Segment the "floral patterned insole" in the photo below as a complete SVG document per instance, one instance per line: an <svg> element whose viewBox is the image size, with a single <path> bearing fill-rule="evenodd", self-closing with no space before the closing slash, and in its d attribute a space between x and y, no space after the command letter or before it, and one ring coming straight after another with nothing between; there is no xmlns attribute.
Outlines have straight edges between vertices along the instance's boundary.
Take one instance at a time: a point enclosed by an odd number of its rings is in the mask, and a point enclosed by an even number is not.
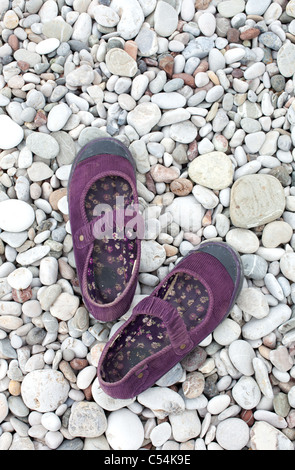
<svg viewBox="0 0 295 470"><path fill-rule="evenodd" d="M126 236L121 239L116 239L116 233L113 238L104 238L95 240L92 254L90 258L87 275L87 284L89 294L93 301L99 304L107 304L113 302L124 290L131 276L136 258L136 241L128 239ZM114 210L116 210L116 197L124 197L125 208L134 202L131 188L128 182L121 177L111 176L100 179L91 186L86 196L85 203L85 208L88 221L91 221L95 216L97 208L100 204L108 205Z"/></svg>
<svg viewBox="0 0 295 470"><path fill-rule="evenodd" d="M159 351L171 343L165 326L160 319L155 316L145 315L140 315L124 329L121 334L114 342L113 346L109 350L102 373L107 381L111 382L115 382L119 380L133 367L141 361ZM157 293L160 298L164 299L174 306L185 323L188 331L196 327L204 318L208 309L209 303L209 297L208 292L204 285L197 279L185 273L178 273L171 276L166 283Z"/></svg>

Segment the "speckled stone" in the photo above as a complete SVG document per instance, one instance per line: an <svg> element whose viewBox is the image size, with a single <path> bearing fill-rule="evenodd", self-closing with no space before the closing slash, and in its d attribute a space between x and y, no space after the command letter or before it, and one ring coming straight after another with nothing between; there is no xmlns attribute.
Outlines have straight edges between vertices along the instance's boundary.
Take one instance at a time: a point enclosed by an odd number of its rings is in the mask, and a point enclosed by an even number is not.
<svg viewBox="0 0 295 470"><path fill-rule="evenodd" d="M285 197L283 188L277 179L269 175L257 174L244 176L238 179L233 185L231 193L230 214L232 222L236 227L247 228L251 228L259 226L275 220L283 214L285 207Z"/></svg>
<svg viewBox="0 0 295 470"><path fill-rule="evenodd" d="M228 418L228 419L221 421L217 427L216 434L216 439L219 444L223 449L228 450L242 450L247 444L249 439L249 435L250 431L248 426L242 419L236 418Z"/></svg>
<svg viewBox="0 0 295 470"><path fill-rule="evenodd" d="M41 412L41 413L55 411L67 398L70 387L69 384L60 371L54 370L36 370L27 374L24 378L21 389L23 401L31 410L35 410Z"/></svg>
<svg viewBox="0 0 295 470"><path fill-rule="evenodd" d="M72 436L76 437L80 437L93 438L98 437L106 431L107 427L107 421L104 410L96 403L84 401L79 402L75 402L71 408L71 413L69 421L69 431Z"/></svg>
<svg viewBox="0 0 295 470"><path fill-rule="evenodd" d="M206 351L202 348L198 346L193 350L181 361L181 364L184 369L189 372L196 370L205 362L207 355Z"/></svg>
<svg viewBox="0 0 295 470"><path fill-rule="evenodd" d="M282 45L282 41L280 39L275 33L271 32L267 32L262 34L259 36L259 41L265 46L275 51L279 51Z"/></svg>
<svg viewBox="0 0 295 470"><path fill-rule="evenodd" d="M205 384L205 379L202 373L196 371L188 374L185 381L183 382L182 387L183 392L185 397L190 399L191 398L195 398L199 396L203 393Z"/></svg>
<svg viewBox="0 0 295 470"><path fill-rule="evenodd" d="M242 376L233 387L232 392L233 397L237 404L241 406L244 410L250 410L256 407L259 402L261 398L261 393L259 388L256 382L252 376Z"/></svg>
<svg viewBox="0 0 295 470"><path fill-rule="evenodd" d="M128 115L127 120L130 125L134 127L134 128L140 136L142 136L150 132L153 127L158 123L161 117L161 113L159 108L157 104L148 102L146 103L141 103L136 106Z"/></svg>
<svg viewBox="0 0 295 470"><path fill-rule="evenodd" d="M189 167L189 175L192 180L197 183L213 190L220 190L229 187L233 180L233 168L229 156L222 152L213 152L201 155L192 161Z"/></svg>
<svg viewBox="0 0 295 470"><path fill-rule="evenodd" d="M278 74L271 77L271 84L273 88L276 92L280 92L284 90L285 89L286 81L283 75Z"/></svg>
<svg viewBox="0 0 295 470"><path fill-rule="evenodd" d="M287 78L292 77L295 71L295 45L288 41L281 47L278 53L277 62L279 70L282 75Z"/></svg>
<svg viewBox="0 0 295 470"><path fill-rule="evenodd" d="M269 312L269 306L266 298L261 291L252 287L247 288L243 288L237 300L237 304L241 309L244 312L256 318L263 318L267 316Z"/></svg>
<svg viewBox="0 0 295 470"><path fill-rule="evenodd" d="M273 400L274 410L276 414L284 418L286 418L288 415L290 411L290 406L288 401L288 397L285 393L279 392L279 393L275 395Z"/></svg>

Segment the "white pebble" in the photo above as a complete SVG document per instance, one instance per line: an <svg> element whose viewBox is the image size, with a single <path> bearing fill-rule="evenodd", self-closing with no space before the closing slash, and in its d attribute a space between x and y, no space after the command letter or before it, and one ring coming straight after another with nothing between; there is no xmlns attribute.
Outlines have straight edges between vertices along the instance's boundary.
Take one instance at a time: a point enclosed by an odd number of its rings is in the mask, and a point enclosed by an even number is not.
<svg viewBox="0 0 295 470"><path fill-rule="evenodd" d="M39 275L41 283L48 286L56 283L58 274L58 263L56 258L49 256L44 258L43 258L40 263Z"/></svg>
<svg viewBox="0 0 295 470"><path fill-rule="evenodd" d="M208 403L207 407L207 411L213 415L215 415L219 414L225 410L229 405L230 403L230 399L229 395L223 394L225 395L221 395L211 398Z"/></svg>
<svg viewBox="0 0 295 470"><path fill-rule="evenodd" d="M232 390L233 397L237 404L241 406L244 410L250 410L256 407L260 400L261 396L261 392L255 380L251 377L242 376L239 380L234 386Z"/></svg>
<svg viewBox="0 0 295 470"><path fill-rule="evenodd" d="M38 43L35 50L37 54L47 54L52 52L59 47L60 43L60 42L57 38L51 37L53 38L46 39Z"/></svg>
<svg viewBox="0 0 295 470"><path fill-rule="evenodd" d="M96 367L92 366L87 366L81 371L79 373L77 377L77 385L81 390L85 389L91 384L93 380L96 375Z"/></svg>
<svg viewBox="0 0 295 470"><path fill-rule="evenodd" d="M236 322L229 318L227 318L213 331L213 336L216 342L221 345L225 346L238 339L241 333L241 328Z"/></svg>
<svg viewBox="0 0 295 470"><path fill-rule="evenodd" d="M59 430L61 427L61 422L60 418L54 413L52 412L48 412L41 415L41 424L49 431L55 432Z"/></svg>
<svg viewBox="0 0 295 470"><path fill-rule="evenodd" d="M50 431L46 433L45 440L46 445L50 448L49 449L55 450L56 449L60 446L64 439L64 437L62 433L58 431L54 432Z"/></svg>
<svg viewBox="0 0 295 470"><path fill-rule="evenodd" d="M143 442L144 436L144 429L139 417L126 408L124 408L119 410L113 411L109 414L108 421L108 426L106 430L106 436L111 447L115 450L136 450L140 448Z"/></svg>
<svg viewBox="0 0 295 470"><path fill-rule="evenodd" d="M216 439L218 443L223 449L228 450L242 450L247 444L249 439L249 435L250 431L248 425L242 420L238 418L230 418L223 421L218 425L216 432Z"/></svg>
<svg viewBox="0 0 295 470"><path fill-rule="evenodd" d="M8 275L7 280L7 281L11 287L18 290L21 289L25 289L30 286L31 282L32 282L33 276L30 270L26 268L18 268Z"/></svg>
<svg viewBox="0 0 295 470"><path fill-rule="evenodd" d="M163 445L170 438L171 434L171 425L167 422L165 422L160 424L153 428L150 434L150 439L154 446L158 447Z"/></svg>
<svg viewBox="0 0 295 470"><path fill-rule="evenodd" d="M27 203L23 201L15 199L8 199L0 202L0 228L9 232L21 232L29 228L33 223L35 219L35 214L33 208Z"/></svg>

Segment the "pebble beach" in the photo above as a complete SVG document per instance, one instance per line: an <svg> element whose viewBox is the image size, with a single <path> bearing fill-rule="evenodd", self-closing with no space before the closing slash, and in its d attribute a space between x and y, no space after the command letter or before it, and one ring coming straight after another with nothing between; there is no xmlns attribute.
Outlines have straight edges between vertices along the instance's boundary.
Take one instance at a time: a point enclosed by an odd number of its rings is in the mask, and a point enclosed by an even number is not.
<svg viewBox="0 0 295 470"><path fill-rule="evenodd" d="M0 0L0 443L0 450L190 451L207 450L295 450L295 2L294 0ZM218 240L229 243L241 256L245 277L242 291L228 317L198 346L148 390L129 400L113 399L100 388L97 377L97 363L107 341L131 314L133 307L157 286L185 255L206 240ZM77 152L92 139L113 136L128 147L135 161L140 210L145 221L138 285L130 310L113 323L95 321L83 303L76 272L67 196L69 175Z"/></svg>

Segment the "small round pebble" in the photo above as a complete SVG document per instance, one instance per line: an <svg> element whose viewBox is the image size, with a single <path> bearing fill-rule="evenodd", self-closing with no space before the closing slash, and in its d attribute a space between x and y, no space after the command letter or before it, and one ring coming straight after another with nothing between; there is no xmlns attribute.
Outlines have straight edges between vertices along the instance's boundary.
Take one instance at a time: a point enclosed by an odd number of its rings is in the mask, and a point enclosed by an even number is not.
<svg viewBox="0 0 295 470"><path fill-rule="evenodd" d="M30 227L33 223L35 219L35 213L33 209L27 202L16 199L5 199L0 202L0 225L1 229L6 231L15 233L22 232ZM10 215L13 214L13 217Z"/></svg>
<svg viewBox="0 0 295 470"><path fill-rule="evenodd" d="M249 428L246 423L242 420L237 418L230 418L225 420L218 424L216 431L216 439L218 443L223 449L228 450L241 450L247 445L249 438Z"/></svg>
<svg viewBox="0 0 295 470"><path fill-rule="evenodd" d="M33 278L32 272L29 269L25 268L18 268L8 275L7 280L7 281L11 287L18 290L21 289L25 289L30 286Z"/></svg>
<svg viewBox="0 0 295 470"><path fill-rule="evenodd" d="M144 436L144 431L143 426L138 416L126 408L111 412L108 419L108 426L106 432L106 436L111 446L115 450L136 450L140 448L143 442Z"/></svg>

